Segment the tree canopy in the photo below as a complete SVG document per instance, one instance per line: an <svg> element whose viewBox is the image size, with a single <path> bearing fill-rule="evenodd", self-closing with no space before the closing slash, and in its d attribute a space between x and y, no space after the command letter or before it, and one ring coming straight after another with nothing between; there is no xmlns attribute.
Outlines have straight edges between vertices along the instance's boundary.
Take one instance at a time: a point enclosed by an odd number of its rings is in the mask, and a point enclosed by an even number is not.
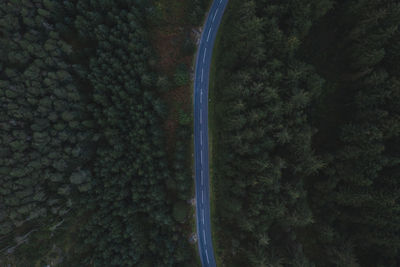
<svg viewBox="0 0 400 267"><path fill-rule="evenodd" d="M394 1L273 1L250 0L246 1L230 1L221 30L221 40L217 48L215 82L212 93L214 110L213 151L215 170L216 202L215 223L219 237L217 255L229 266L368 266L397 266L399 262L399 195L396 171L399 165L398 133L398 69L399 5Z"/></svg>

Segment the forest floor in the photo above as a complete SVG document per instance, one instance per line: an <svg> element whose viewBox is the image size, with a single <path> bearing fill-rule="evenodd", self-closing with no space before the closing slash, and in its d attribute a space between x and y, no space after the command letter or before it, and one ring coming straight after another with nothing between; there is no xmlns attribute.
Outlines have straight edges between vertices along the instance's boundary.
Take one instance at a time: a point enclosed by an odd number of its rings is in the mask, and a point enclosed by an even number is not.
<svg viewBox="0 0 400 267"><path fill-rule="evenodd" d="M180 63L191 67L192 61L192 56L185 56L182 52L183 43L190 30L185 27L186 21L186 16L185 11L187 6L186 1L181 1L178 5L176 1L166 0L159 0L158 3L162 11L162 23L156 27L152 29L152 44L158 56L158 60L157 71L163 75L167 76L170 82L174 85L161 96L168 107L168 113L164 125L167 135L167 152L173 155L176 139L176 130L179 124L179 115L181 111L191 115L192 99L191 83L183 86L175 86L173 83L175 71Z"/></svg>
<svg viewBox="0 0 400 267"><path fill-rule="evenodd" d="M192 32L192 28L188 26L188 14L187 10L188 6L188 1L163 0L159 0L157 4L160 10L162 10L161 19L161 23L151 29L151 39L152 45L157 55L157 64L156 69L158 73L168 78L171 87L160 96L167 105L167 112L164 127L166 134L166 150L169 157L169 161L172 162L177 140L177 130L180 126L182 114L192 119L193 109L192 105L193 91L193 86L191 80L185 85L177 87L174 81L174 76L178 67L183 64L188 68L190 73L192 72L194 55L185 53L182 49L187 38L192 38L194 43L194 36ZM189 218L189 222L184 225L189 240L196 231L195 215L195 209L193 206ZM192 157L193 149L193 141L190 137L190 140L182 140L189 145L187 147L187 157ZM198 257L197 262L200 267L200 260L197 251L197 243L193 243L193 247L196 251L194 254ZM189 161L187 168L193 169L193 162ZM193 196L194 194L194 182L193 184ZM193 120L190 120L191 125Z"/></svg>

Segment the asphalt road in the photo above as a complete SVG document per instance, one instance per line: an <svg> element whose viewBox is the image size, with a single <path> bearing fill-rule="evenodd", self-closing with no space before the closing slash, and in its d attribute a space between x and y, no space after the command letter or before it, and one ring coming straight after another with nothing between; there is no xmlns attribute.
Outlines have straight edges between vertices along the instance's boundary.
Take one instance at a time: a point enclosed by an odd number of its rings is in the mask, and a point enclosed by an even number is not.
<svg viewBox="0 0 400 267"><path fill-rule="evenodd" d="M228 0L214 0L207 17L206 23L203 29L197 55L194 82L194 117L195 167L196 197L196 212L197 232L199 252L203 267L207 266L215 267L216 265L212 243L211 233L210 212L209 183L209 160L208 137L208 98L209 76L213 47L218 29Z"/></svg>

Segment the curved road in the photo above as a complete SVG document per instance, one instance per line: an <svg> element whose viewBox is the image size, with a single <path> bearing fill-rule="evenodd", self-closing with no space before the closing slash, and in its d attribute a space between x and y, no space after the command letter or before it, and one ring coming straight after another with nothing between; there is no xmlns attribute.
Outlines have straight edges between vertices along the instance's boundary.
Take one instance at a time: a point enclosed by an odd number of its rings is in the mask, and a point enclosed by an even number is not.
<svg viewBox="0 0 400 267"><path fill-rule="evenodd" d="M216 265L213 249L211 235L210 211L209 190L209 164L208 155L209 151L208 146L208 94L209 76L213 47L217 31L219 27L228 0L214 0L207 17L206 23L203 28L196 61L196 66L194 82L194 122L195 162L196 201L196 212L197 232L199 252L203 266L208 266L215 267Z"/></svg>

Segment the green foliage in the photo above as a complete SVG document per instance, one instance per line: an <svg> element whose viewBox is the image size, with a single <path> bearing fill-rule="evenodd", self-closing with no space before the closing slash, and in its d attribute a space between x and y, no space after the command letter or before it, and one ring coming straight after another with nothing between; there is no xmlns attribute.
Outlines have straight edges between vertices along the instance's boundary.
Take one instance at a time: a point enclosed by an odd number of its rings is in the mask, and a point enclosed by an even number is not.
<svg viewBox="0 0 400 267"><path fill-rule="evenodd" d="M180 223L183 223L187 217L189 209L188 204L182 201L178 201L180 202L174 203L173 210L173 216L176 221Z"/></svg>
<svg viewBox="0 0 400 267"><path fill-rule="evenodd" d="M164 92L168 91L171 87L171 83L168 78L167 76L159 76L156 83L157 88L162 92Z"/></svg>
<svg viewBox="0 0 400 267"><path fill-rule="evenodd" d="M184 64L179 64L175 72L174 77L175 84L178 86L183 86L188 84L190 80L188 67Z"/></svg>
<svg viewBox="0 0 400 267"><path fill-rule="evenodd" d="M193 55L196 51L197 47L190 36L189 35L183 43L182 50L183 55Z"/></svg>
<svg viewBox="0 0 400 267"><path fill-rule="evenodd" d="M179 123L182 125L189 125L192 121L192 119L191 114L187 113L182 109L179 109Z"/></svg>
<svg viewBox="0 0 400 267"><path fill-rule="evenodd" d="M312 67L299 60L295 55L298 48L297 44L307 32L303 25L311 20L314 7L300 1L297 6L269 3L262 5L261 1L231 1L227 13L227 17L222 29L223 34L217 56L217 77L213 101L216 106L215 112L217 133L213 138L215 163L216 195L217 202L216 215L221 250L219 257L224 258L228 266L283 266L283 262L294 263L295 255L306 258L300 248L288 251L286 246L295 247L301 246L295 237L297 230L312 223L313 216L307 204L304 178L320 169L323 164L320 159L313 154L311 140L314 130L310 127L305 111L318 96L322 88L323 83ZM302 13L292 17L285 15L296 12L303 9ZM260 234L269 238L260 238ZM235 251L233 257L229 251ZM291 26L282 27L284 23Z"/></svg>
<svg viewBox="0 0 400 267"><path fill-rule="evenodd" d="M173 210L174 201L168 197L166 190L166 181L171 179L174 170L169 168L165 151L164 136L162 119L166 113L164 104L152 90L151 84L154 76L158 79L157 86L162 90L168 89L169 85L165 77L158 77L144 62L150 62L152 58L151 51L144 28L143 19L146 13L141 7L129 4L127 9L123 1L110 7L104 3L89 3L85 1L78 1L79 10L75 25L83 38L87 36L89 42L97 44L94 54L86 70L95 105L91 106L90 111L102 130L100 139L103 143L97 149L92 171L95 180L91 185L87 184L87 174L83 172L73 173L70 178L72 184L79 184L79 190L88 193L88 199L82 199L82 204L87 207L91 216L80 232L80 238L85 241L87 251L83 262L87 264L92 263L98 266L134 266L144 264L151 266L173 266L184 264L191 252L186 246L187 238L174 220L176 213L181 224L184 209ZM105 11L108 18L102 23L98 23ZM86 32L85 28L89 29L93 33ZM190 188L186 186L185 193Z"/></svg>
<svg viewBox="0 0 400 267"><path fill-rule="evenodd" d="M18 247L18 236L24 236L39 224L50 224L67 213L69 202L79 194L77 186L70 185L69 177L73 171L78 169L77 161L85 173L88 160L82 155L89 152L91 130L79 124L82 119L91 120L86 112L84 102L77 83L71 79L73 70L67 62L68 44L54 31L55 23L52 13L59 5L45 1L36 1L34 6L28 1L8 1L0 4L0 65L7 67L0 75L0 123L1 127L0 142L2 149L0 160L0 167L3 171L0 180L0 214L1 233L0 249ZM32 254L31 262L35 261L34 257L41 257L41 253ZM9 242L10 237L14 237L15 242ZM74 151L83 151L75 154Z"/></svg>
<svg viewBox="0 0 400 267"><path fill-rule="evenodd" d="M13 251L6 259L19 266L45 265L62 257L64 266L142 266L192 266L193 248L188 244L187 228L181 225L188 214L188 207L179 205L174 209L174 203L185 203L191 196L192 178L188 170L187 145L183 140L190 140L187 114L182 120L184 124L177 130L180 140L167 160L163 119L167 115L166 106L156 93L166 91L172 86L165 76L159 76L151 68L155 61L146 26L152 7L150 1L89 1L85 0L63 1L15 1L0 3L0 129L0 249ZM178 82L187 85L189 77L187 69L180 68ZM171 180L178 186L167 189L167 180ZM0 265L6 265L5 258L1 254ZM36 231L23 238L31 229Z"/></svg>
<svg viewBox="0 0 400 267"><path fill-rule="evenodd" d="M228 266L314 266L399 266L399 203L400 196L397 176L399 165L399 83L398 79L400 7L396 1L289 1L284 3L277 1L249 0L245 1L230 1L217 53L216 82L214 97L216 129L213 136L217 207L216 208L219 256Z"/></svg>
<svg viewBox="0 0 400 267"><path fill-rule="evenodd" d="M189 3L188 11L189 15L188 18L193 25L200 25L203 23L204 19L204 15L208 8L211 2L211 0L190 0Z"/></svg>
<svg viewBox="0 0 400 267"><path fill-rule="evenodd" d="M335 109L346 111L336 113L336 131L332 131L320 116L315 116L314 123L323 127L323 131L316 137L324 144L317 149L326 160L327 164L324 171L312 180L314 184L310 191L310 198L313 203L313 211L321 225L329 225L339 233L329 239L322 233L316 232L320 242L329 248L321 254L329 261L340 266L374 265L397 266L399 262L400 241L399 237L400 229L398 223L400 216L398 209L400 197L396 175L400 161L398 154L399 148L398 143L399 135L397 119L400 111L398 105L400 98L398 87L400 71L392 64L400 59L400 53L396 49L400 34L398 30L400 23L400 6L394 1L364 1L360 0L341 3L336 7L329 21L314 29L313 35L316 40L327 34L334 36L334 42L318 44L328 54L336 54L337 65L324 67L333 73L327 77L335 94L340 95L342 103L350 103L346 108L340 103L333 103ZM311 59L323 65L325 59L316 54ZM347 47L339 55L337 49L342 46ZM328 130L336 135L327 135ZM343 247L343 242L352 243ZM330 29L332 23L337 26ZM318 108L315 112L323 113ZM341 214L334 217L330 214Z"/></svg>

